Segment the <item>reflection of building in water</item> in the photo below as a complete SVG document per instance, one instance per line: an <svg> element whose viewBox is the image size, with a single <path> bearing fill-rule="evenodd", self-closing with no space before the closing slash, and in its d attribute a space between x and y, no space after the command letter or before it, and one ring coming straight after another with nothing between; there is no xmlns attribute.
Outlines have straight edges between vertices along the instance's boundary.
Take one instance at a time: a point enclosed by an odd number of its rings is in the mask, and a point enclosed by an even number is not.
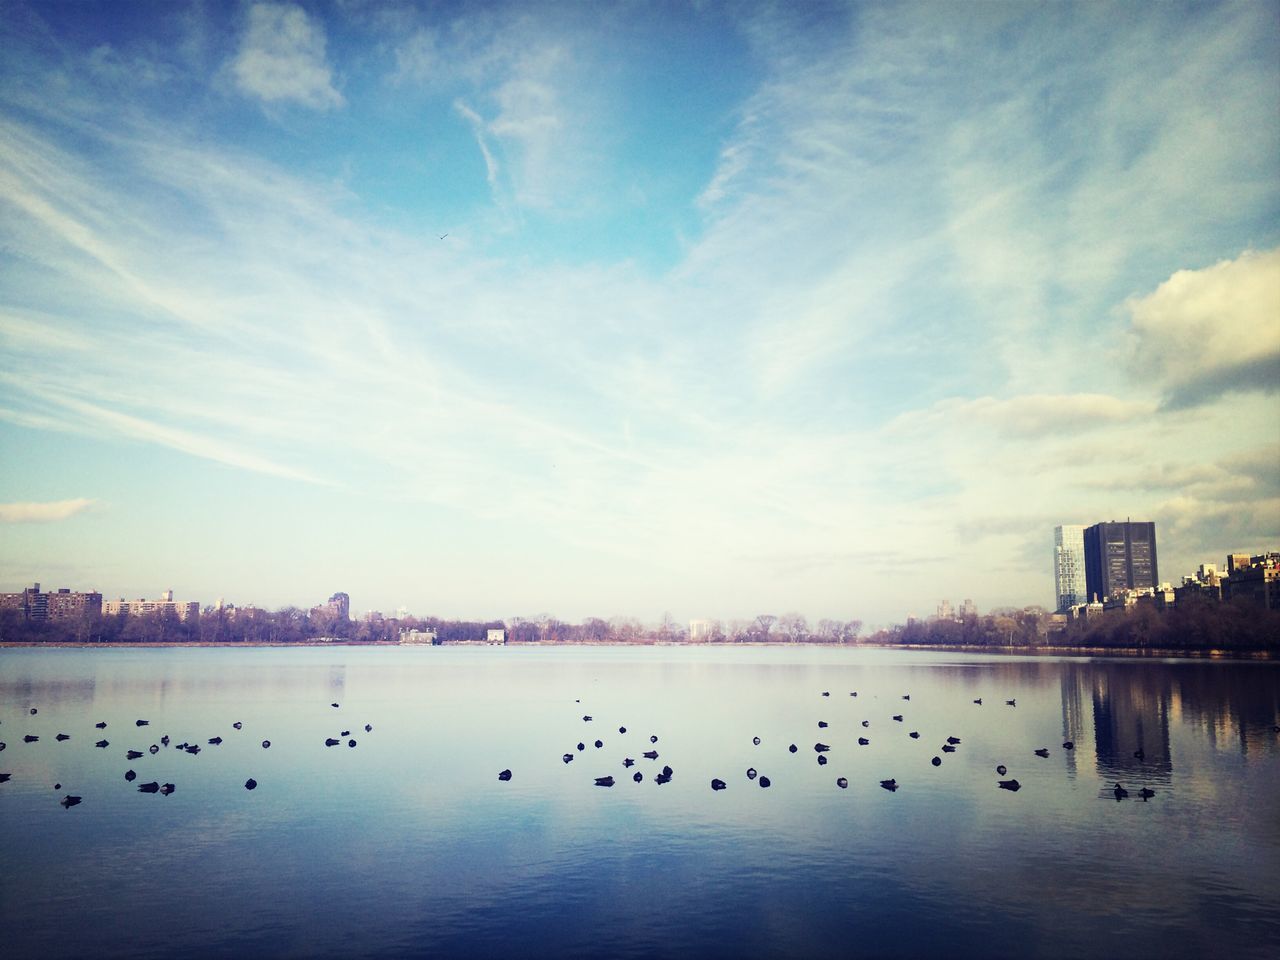
<svg viewBox="0 0 1280 960"><path fill-rule="evenodd" d="M1064 741L1071 741L1079 745L1083 745L1084 725L1084 712L1082 690L1082 677L1076 664L1064 664L1060 679L1062 714L1062 732ZM1076 772L1076 750L1065 751L1067 767L1073 776Z"/></svg>
<svg viewBox="0 0 1280 960"><path fill-rule="evenodd" d="M1092 679L1093 717L1098 771L1106 776L1120 778L1156 774L1168 775L1171 770L1170 737L1170 689L1167 671L1147 671L1140 669L1115 669L1095 672ZM1144 755L1140 758L1134 755L1139 750Z"/></svg>

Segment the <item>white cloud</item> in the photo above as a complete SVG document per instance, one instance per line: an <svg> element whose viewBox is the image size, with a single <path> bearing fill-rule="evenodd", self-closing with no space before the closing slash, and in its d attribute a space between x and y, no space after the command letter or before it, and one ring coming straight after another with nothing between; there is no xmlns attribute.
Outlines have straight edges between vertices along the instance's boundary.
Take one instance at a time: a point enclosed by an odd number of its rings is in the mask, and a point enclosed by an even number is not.
<svg viewBox="0 0 1280 960"><path fill-rule="evenodd" d="M1150 294L1125 302L1132 324L1134 370L1164 393L1168 407L1194 406L1226 393L1261 389L1270 392L1280 389L1280 248L1264 252L1247 251L1234 260L1225 260L1201 270L1179 270Z"/></svg>
<svg viewBox="0 0 1280 960"><path fill-rule="evenodd" d="M1126 400L1102 394L1031 394L1001 399L989 396L970 399L953 398L940 401L928 409L902 414L889 425L890 432L908 432L922 428L935 429L941 426L952 428L968 428L975 424L987 427L1008 438L1061 438L1113 426L1137 422L1150 417L1156 411L1153 403Z"/></svg>
<svg viewBox="0 0 1280 960"><path fill-rule="evenodd" d="M301 7L293 4L258 3L249 8L247 25L239 51L229 66L240 91L268 103L291 102L315 109L325 109L343 106L344 98L333 86L331 69L326 60L326 38L322 25L312 21Z"/></svg>
<svg viewBox="0 0 1280 960"><path fill-rule="evenodd" d="M68 500L47 502L26 502L0 503L0 523L45 523L65 520L89 508L95 501L91 499L80 498Z"/></svg>

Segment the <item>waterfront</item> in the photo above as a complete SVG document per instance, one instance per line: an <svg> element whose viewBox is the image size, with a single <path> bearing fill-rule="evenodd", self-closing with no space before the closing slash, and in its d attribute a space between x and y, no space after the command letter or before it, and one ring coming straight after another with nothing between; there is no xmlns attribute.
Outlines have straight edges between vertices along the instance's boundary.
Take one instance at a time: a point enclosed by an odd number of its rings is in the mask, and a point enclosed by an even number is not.
<svg viewBox="0 0 1280 960"><path fill-rule="evenodd" d="M1280 674L1272 663L1035 658L896 650L647 648L170 649L0 650L0 769L13 778L0 786L0 938L11 956L805 956L1272 956L1280 945ZM132 767L141 782L173 782L172 796L143 795L122 777ZM999 763L1022 789L999 790ZM198 756L176 750L179 741L203 746ZM653 782L664 764L674 772L668 784ZM66 810L57 801L71 793L83 802Z"/></svg>

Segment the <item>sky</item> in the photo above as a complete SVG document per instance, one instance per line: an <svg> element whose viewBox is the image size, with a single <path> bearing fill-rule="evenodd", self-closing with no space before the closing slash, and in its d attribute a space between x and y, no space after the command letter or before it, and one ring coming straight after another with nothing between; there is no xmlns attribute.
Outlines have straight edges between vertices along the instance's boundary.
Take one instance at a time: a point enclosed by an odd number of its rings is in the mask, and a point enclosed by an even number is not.
<svg viewBox="0 0 1280 960"><path fill-rule="evenodd" d="M39 583L116 595L308 607L344 590L354 609L466 618L748 618L764 612L889 624L971 597L980 609L1053 603L1053 526L1130 518L1156 522L1160 579L1176 583L1201 563L1280 546L1280 3L416 3L40 3L0 0L0 591Z"/></svg>

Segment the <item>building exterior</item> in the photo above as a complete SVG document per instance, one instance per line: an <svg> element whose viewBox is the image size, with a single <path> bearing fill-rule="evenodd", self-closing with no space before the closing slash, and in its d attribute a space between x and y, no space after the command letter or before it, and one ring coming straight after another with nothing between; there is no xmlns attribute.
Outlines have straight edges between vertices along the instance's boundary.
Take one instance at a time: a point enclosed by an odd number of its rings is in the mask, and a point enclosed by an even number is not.
<svg viewBox="0 0 1280 960"><path fill-rule="evenodd" d="M960 614L961 618L977 617L977 606L971 598L967 598L961 603Z"/></svg>
<svg viewBox="0 0 1280 960"><path fill-rule="evenodd" d="M710 640L714 631L714 621L707 619L689 620L689 632L688 634L690 642L706 642Z"/></svg>
<svg viewBox="0 0 1280 960"><path fill-rule="evenodd" d="M102 594L95 592L74 592L67 588L61 588L53 592L42 592L39 583L34 583L32 587L24 589L21 593L0 594L0 609L12 609L21 611L25 619L36 621L56 621L76 619L88 613L97 614L102 610Z"/></svg>
<svg viewBox="0 0 1280 960"><path fill-rule="evenodd" d="M506 631L502 628L489 628L487 631L487 643L491 645L505 645L506 641Z"/></svg>
<svg viewBox="0 0 1280 960"><path fill-rule="evenodd" d="M1054 528L1054 575L1056 603L1056 612L1066 613L1074 607L1087 602L1085 567L1084 525L1060 525Z"/></svg>
<svg viewBox="0 0 1280 960"><path fill-rule="evenodd" d="M937 620L950 620L954 619L954 610L950 600L944 599L937 604L936 615Z"/></svg>
<svg viewBox="0 0 1280 960"><path fill-rule="evenodd" d="M1222 583L1222 596L1224 601L1250 603L1269 609L1280 609L1280 553L1272 552L1248 558L1247 566L1242 556L1236 555L1229 558L1230 573Z"/></svg>
<svg viewBox="0 0 1280 960"><path fill-rule="evenodd" d="M404 644L419 644L438 645L437 630L430 628L424 629L402 629L399 633L399 643Z"/></svg>
<svg viewBox="0 0 1280 960"><path fill-rule="evenodd" d="M1083 531L1086 591L1089 600L1101 600L1130 591L1153 590L1159 585L1155 528L1153 522L1115 521L1091 525Z"/></svg>
<svg viewBox="0 0 1280 960"><path fill-rule="evenodd" d="M172 612L179 620L186 621L198 618L200 611L199 601L174 601L172 590L165 590L159 600L148 600L144 599L130 600L121 599L101 602L101 607L103 615L112 615L123 614L129 616L138 616L147 614Z"/></svg>
<svg viewBox="0 0 1280 960"><path fill-rule="evenodd" d="M310 612L312 616L330 615L336 619L344 622L350 620L350 600L348 594L341 592L336 592L325 603L312 608Z"/></svg>

